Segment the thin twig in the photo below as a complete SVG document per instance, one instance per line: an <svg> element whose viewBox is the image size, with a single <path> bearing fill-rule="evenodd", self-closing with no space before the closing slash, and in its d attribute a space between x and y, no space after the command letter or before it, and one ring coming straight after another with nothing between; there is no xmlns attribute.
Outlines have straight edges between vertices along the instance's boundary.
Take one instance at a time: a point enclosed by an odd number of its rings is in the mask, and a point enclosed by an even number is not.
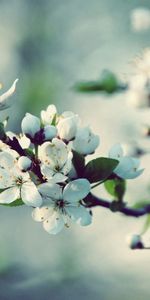
<svg viewBox="0 0 150 300"><path fill-rule="evenodd" d="M118 211L122 213L127 216L138 217L145 215L150 213L150 204L142 208L138 209L128 207L124 206L117 210ZM109 209L111 209L111 202L107 201L109 200L102 199L96 196L91 193L91 194L88 195L88 200L86 202L86 207L91 208L96 206L100 206Z"/></svg>

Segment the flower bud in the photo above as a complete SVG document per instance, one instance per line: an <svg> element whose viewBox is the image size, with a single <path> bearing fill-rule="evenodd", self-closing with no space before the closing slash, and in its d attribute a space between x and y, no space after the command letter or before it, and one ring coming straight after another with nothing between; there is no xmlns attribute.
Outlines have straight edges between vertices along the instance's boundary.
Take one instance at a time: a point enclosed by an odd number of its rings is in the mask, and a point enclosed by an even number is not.
<svg viewBox="0 0 150 300"><path fill-rule="evenodd" d="M32 162L29 158L25 156L21 156L18 160L18 165L21 171L26 171L30 169L32 164Z"/></svg>
<svg viewBox="0 0 150 300"><path fill-rule="evenodd" d="M98 146L99 144L99 137L98 135L94 135L89 127L84 127L86 128L82 128L78 129L76 137L74 141L73 142L73 149L81 154L85 155L90 154L92 154Z"/></svg>
<svg viewBox="0 0 150 300"><path fill-rule="evenodd" d="M56 127L51 125L48 125L44 127L44 141L52 140L55 136L56 138L57 132L57 128Z"/></svg>
<svg viewBox="0 0 150 300"><path fill-rule="evenodd" d="M69 141L75 138L76 133L77 131L78 121L78 117L77 115L73 115L73 116L66 117L61 119L60 120L57 126L58 132L58 136L62 139L68 141Z"/></svg>
<svg viewBox="0 0 150 300"><path fill-rule="evenodd" d="M41 119L43 124L46 125L50 125L52 122L54 118L57 113L57 109L56 109L55 105L51 104L53 105L49 105L46 110L42 110L41 113Z"/></svg>
<svg viewBox="0 0 150 300"><path fill-rule="evenodd" d="M144 247L142 240L140 235L134 234L132 235L131 235L127 237L127 242L128 246L132 249L143 249Z"/></svg>
<svg viewBox="0 0 150 300"><path fill-rule="evenodd" d="M26 113L25 117L23 119L21 124L22 130L23 133L29 137L34 138L35 134L40 131L41 124L40 123L40 119L37 117L29 113Z"/></svg>

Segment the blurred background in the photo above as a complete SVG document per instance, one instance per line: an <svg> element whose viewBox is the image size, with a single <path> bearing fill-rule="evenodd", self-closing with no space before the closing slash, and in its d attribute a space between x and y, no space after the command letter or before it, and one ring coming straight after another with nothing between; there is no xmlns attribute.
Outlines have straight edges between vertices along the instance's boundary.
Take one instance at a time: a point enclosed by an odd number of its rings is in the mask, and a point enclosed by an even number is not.
<svg viewBox="0 0 150 300"><path fill-rule="evenodd" d="M97 79L103 69L110 69L124 79L133 71L131 62L136 55L150 44L150 30L142 32L136 32L131 29L130 15L132 10L140 5L150 8L150 0L92 0L63 0L59 1L53 0L0 0L0 80L6 90L17 76L19 81L14 99L14 107L0 114L2 119L8 115L10 116L9 129L19 132L21 119L27 111L39 115L41 110L46 108L48 104L53 103L57 105L59 111L72 110L80 115L84 125L89 124L96 133L100 135L101 143L96 155L107 155L109 149L114 143L136 141L149 147L148 141L139 135L139 125L149 121L149 109L144 109L139 111L127 106L124 95L120 94L107 97L102 94L81 94L74 91L73 86L78 80L86 80ZM96 300L124 300L128 299L145 300L149 299L150 291L149 285L150 269L148 265L150 254L148 250L132 251L126 246L125 237L131 232L139 232L144 219L138 220L111 213L103 208L97 208L93 210L94 216L92 225L86 228L72 227L56 236L51 236L46 233L39 224L34 222L31 218L31 209L23 207L13 208L0 207L0 300L10 299L55 300L77 299ZM146 170L142 176L128 184L127 199L131 204L149 194L148 186L150 175L148 165L150 161L150 155L143 155L141 164ZM103 191L97 189L97 195L103 195ZM150 244L149 232L146 240Z"/></svg>

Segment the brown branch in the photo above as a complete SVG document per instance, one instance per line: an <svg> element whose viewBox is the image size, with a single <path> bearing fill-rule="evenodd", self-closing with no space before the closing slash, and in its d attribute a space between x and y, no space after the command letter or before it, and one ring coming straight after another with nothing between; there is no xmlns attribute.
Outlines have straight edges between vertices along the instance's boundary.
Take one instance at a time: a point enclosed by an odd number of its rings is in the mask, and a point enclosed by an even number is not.
<svg viewBox="0 0 150 300"><path fill-rule="evenodd" d="M116 211L118 211L122 213L127 216L138 217L145 215L150 213L150 204L142 208L137 209L124 206L119 206L121 207L115 210ZM112 207L112 203L107 200L102 199L96 196L91 193L90 193L85 201L86 205L86 207L91 208L97 206L99 206L112 210L111 207Z"/></svg>

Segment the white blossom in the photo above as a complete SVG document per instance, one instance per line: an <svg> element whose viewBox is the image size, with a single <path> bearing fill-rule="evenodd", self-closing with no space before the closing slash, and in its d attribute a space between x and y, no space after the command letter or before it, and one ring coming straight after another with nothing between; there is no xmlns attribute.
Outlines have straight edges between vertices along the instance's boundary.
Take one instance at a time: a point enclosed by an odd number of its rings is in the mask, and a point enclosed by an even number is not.
<svg viewBox="0 0 150 300"><path fill-rule="evenodd" d="M1 95L0 96L0 110L4 110L10 107L12 103L12 101L11 97L14 93L16 89L16 84L18 81L18 79L16 79L13 83L9 90L4 93Z"/></svg>
<svg viewBox="0 0 150 300"><path fill-rule="evenodd" d="M133 30L138 32L143 31L150 29L150 10L148 8L142 7L137 7L139 8L135 8L131 13L131 22Z"/></svg>
<svg viewBox="0 0 150 300"><path fill-rule="evenodd" d="M99 141L99 136L92 133L91 129L89 127L85 127L83 128L79 128L77 132L75 140L73 142L73 149L81 154L85 155L94 153L95 149L98 147L100 140Z"/></svg>
<svg viewBox="0 0 150 300"><path fill-rule="evenodd" d="M41 119L43 124L46 125L51 125L53 120L57 113L57 109L56 109L55 105L49 105L46 110L42 110L41 113Z"/></svg>
<svg viewBox="0 0 150 300"><path fill-rule="evenodd" d="M75 138L78 126L79 120L79 116L73 113L74 112L66 111L60 117L57 125L58 135L61 139L68 141L69 141Z"/></svg>
<svg viewBox="0 0 150 300"><path fill-rule="evenodd" d="M9 153L5 152L1 152L0 155L0 189L4 190L0 193L0 203L8 204L11 203L16 200L21 198L23 202L27 205L37 207L41 205L42 203L42 198L37 189L36 185L32 182L28 173L26 171L25 173L21 172L17 164L17 160Z"/></svg>
<svg viewBox="0 0 150 300"><path fill-rule="evenodd" d="M39 148L39 158L41 161L41 170L44 176L48 179L54 180L54 182L62 182L66 180L67 178L66 174L67 175L71 169L72 165L72 153L64 142L56 138L55 138L50 142L46 142L42 144Z"/></svg>
<svg viewBox="0 0 150 300"><path fill-rule="evenodd" d="M90 211L80 204L80 201L88 195L90 191L90 183L85 179L77 179L67 184L64 189L57 184L46 183L39 185L39 191L43 198L43 205L39 208L34 208L32 215L33 219L38 222L43 222L43 226L46 231L51 234L57 234L62 230L64 226L69 227L69 221L71 220L82 226L85 226L90 224L92 220L91 216Z"/></svg>
<svg viewBox="0 0 150 300"><path fill-rule="evenodd" d="M22 130L23 133L28 136L32 138L34 138L35 134L40 131L41 126L40 119L37 117L29 113L26 113L25 117L23 119L21 124Z"/></svg>
<svg viewBox="0 0 150 300"><path fill-rule="evenodd" d="M140 164L140 160L139 159L127 156L124 156L124 153L122 148L120 144L116 144L110 149L109 153L109 157L115 159L116 159L120 162L119 163L113 172L120 177L124 179L133 179L137 177L143 173L144 169L138 169Z"/></svg>

